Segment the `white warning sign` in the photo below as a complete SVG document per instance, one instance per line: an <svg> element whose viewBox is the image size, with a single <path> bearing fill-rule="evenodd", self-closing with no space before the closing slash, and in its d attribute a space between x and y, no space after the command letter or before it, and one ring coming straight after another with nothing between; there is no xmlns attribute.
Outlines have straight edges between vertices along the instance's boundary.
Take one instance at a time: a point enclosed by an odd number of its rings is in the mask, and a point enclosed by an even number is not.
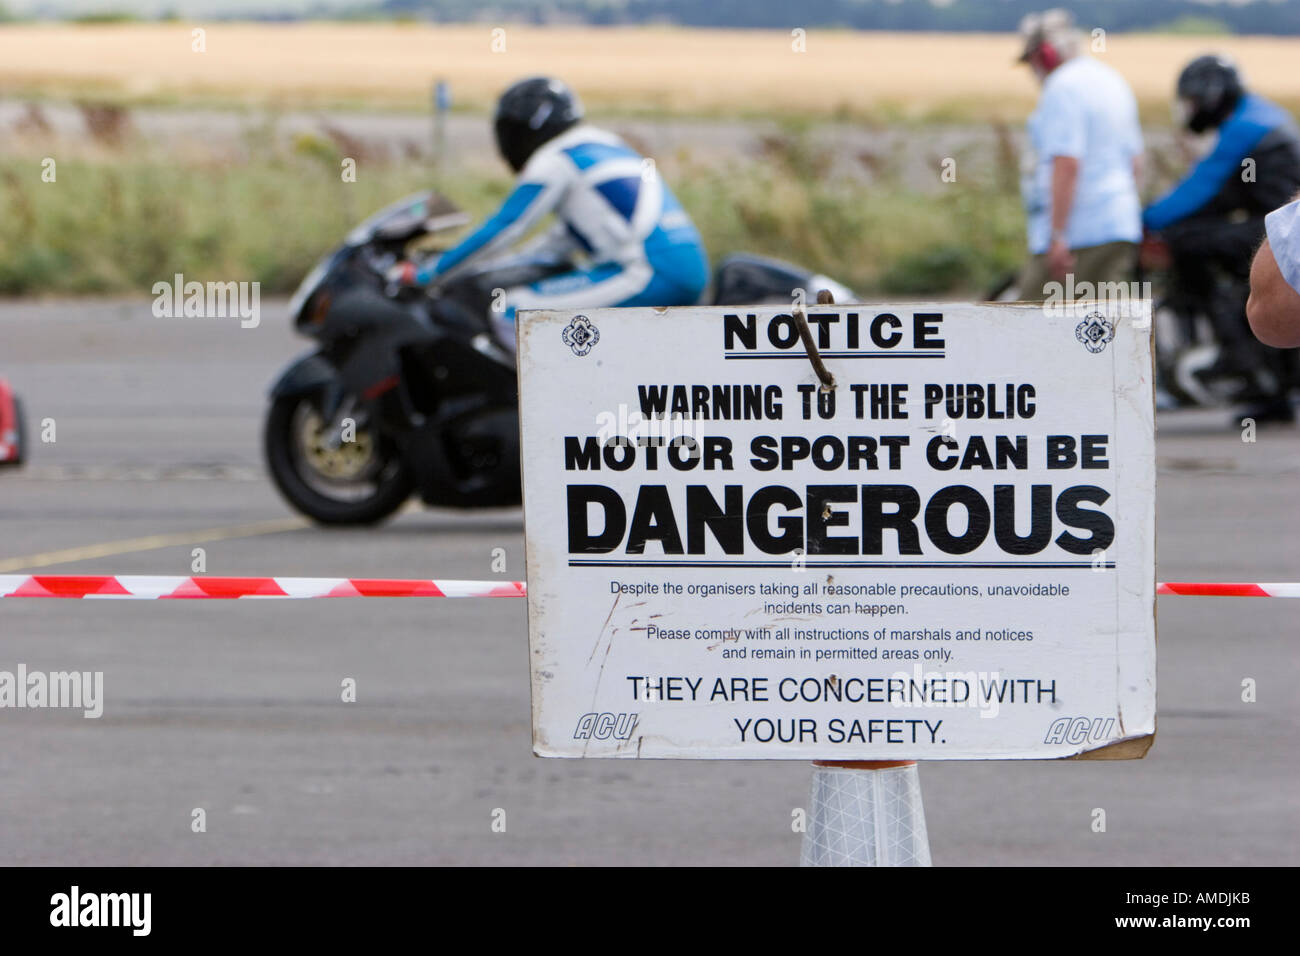
<svg viewBox="0 0 1300 956"><path fill-rule="evenodd" d="M1150 327L1137 306L1070 313L1035 306L942 304L809 306L805 320L835 385L820 384L801 341L797 316L783 307L622 309L522 314L519 355L534 748L542 756L838 759L957 759L1143 755L1155 722L1154 427Z"/></svg>

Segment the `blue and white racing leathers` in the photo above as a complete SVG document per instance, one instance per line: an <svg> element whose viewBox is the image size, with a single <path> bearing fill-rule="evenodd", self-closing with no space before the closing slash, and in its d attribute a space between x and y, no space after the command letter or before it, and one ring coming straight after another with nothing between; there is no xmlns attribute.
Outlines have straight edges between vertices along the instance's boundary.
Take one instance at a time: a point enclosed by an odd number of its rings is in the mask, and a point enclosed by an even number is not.
<svg viewBox="0 0 1300 956"><path fill-rule="evenodd" d="M1262 239L1262 216L1292 199L1297 188L1298 132L1291 116L1285 109L1255 94L1247 93L1220 127L1212 151L1198 162L1187 176L1172 189L1145 210L1142 221L1148 229L1163 230L1196 216L1220 216L1239 211L1261 219L1259 226Z"/></svg>
<svg viewBox="0 0 1300 956"><path fill-rule="evenodd" d="M583 255L588 267L505 291L505 313L494 315L499 335L513 346L514 316L517 309L555 309L645 305L656 306L689 305L698 301L708 282L708 258L693 222L650 163L613 134L581 124L543 144L526 163L511 194L496 213L467 238L416 274L420 284L503 250L519 240L548 212L554 212L559 223L529 246L531 252L552 255Z"/></svg>

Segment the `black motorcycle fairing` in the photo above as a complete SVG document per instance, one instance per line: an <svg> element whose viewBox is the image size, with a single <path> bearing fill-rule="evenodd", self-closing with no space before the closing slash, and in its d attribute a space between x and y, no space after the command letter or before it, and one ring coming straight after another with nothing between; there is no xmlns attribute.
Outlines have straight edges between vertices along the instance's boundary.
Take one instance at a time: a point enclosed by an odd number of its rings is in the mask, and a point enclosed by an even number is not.
<svg viewBox="0 0 1300 956"><path fill-rule="evenodd" d="M269 393L272 400L292 396L321 394L319 407L323 418L330 421L340 406L344 393L336 366L321 351L314 351L301 356L283 372L271 388Z"/></svg>
<svg viewBox="0 0 1300 956"><path fill-rule="evenodd" d="M439 337L439 333L414 304L396 301L375 290L363 287L345 290L335 298L315 332L325 354L335 367L343 390L366 401L371 401L400 385L401 371L400 355L403 349L426 343Z"/></svg>
<svg viewBox="0 0 1300 956"><path fill-rule="evenodd" d="M851 302L855 297L851 291L827 278L780 260L738 252L720 261L714 276L714 292L711 303L717 306L754 306L766 302L790 302L799 289L810 300L814 300L820 289L814 289L814 285L827 285L844 302Z"/></svg>
<svg viewBox="0 0 1300 956"><path fill-rule="evenodd" d="M299 394L308 394L337 383L337 371L333 364L319 351L312 351L301 356L283 371L270 390L270 397L275 398Z"/></svg>
<svg viewBox="0 0 1300 956"><path fill-rule="evenodd" d="M458 409L448 408L444 416L408 433L402 440L403 453L421 479L418 492L427 504L456 507L508 506L521 502L517 408L496 406L487 401L468 400Z"/></svg>
<svg viewBox="0 0 1300 956"><path fill-rule="evenodd" d="M487 395L493 403L513 405L517 402L517 376L513 366L500 360L497 355L483 349L476 339L468 341L457 336L439 335L403 348L398 355L401 383L415 410L422 415L437 415L444 403L460 396L471 395Z"/></svg>
<svg viewBox="0 0 1300 956"><path fill-rule="evenodd" d="M290 317L301 332L312 334L307 327L314 316L314 305L318 293L324 292L330 284L336 291L345 275L350 284L382 286L382 280L374 268L375 260L386 257L390 264L405 254L407 245L414 239L460 228L468 224L471 218L445 197L435 191L423 191L403 198L367 218L350 232L343 242L324 256L297 287L289 303Z"/></svg>

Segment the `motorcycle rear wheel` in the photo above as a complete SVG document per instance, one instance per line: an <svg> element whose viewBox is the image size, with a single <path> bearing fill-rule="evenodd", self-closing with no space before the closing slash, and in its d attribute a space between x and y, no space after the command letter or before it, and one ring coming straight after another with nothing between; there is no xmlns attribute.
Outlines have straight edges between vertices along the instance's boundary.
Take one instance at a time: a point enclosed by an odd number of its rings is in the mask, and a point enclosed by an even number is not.
<svg viewBox="0 0 1300 956"><path fill-rule="evenodd" d="M264 451L271 476L280 493L292 507L318 523L329 525L362 525L378 523L392 515L410 497L414 485L408 468L389 442L359 426L352 441L331 448L322 446L324 430L312 395L296 395L274 398L264 428Z"/></svg>

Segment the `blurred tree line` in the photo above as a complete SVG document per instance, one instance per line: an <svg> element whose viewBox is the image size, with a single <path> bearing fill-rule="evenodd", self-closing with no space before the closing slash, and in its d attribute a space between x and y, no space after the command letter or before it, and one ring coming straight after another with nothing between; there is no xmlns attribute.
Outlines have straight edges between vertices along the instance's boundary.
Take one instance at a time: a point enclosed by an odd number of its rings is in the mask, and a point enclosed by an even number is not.
<svg viewBox="0 0 1300 956"><path fill-rule="evenodd" d="M362 3L348 9L356 17L398 17L453 22L489 20L549 24L570 22L598 25L669 23L683 26L761 28L820 27L912 31L1011 32L1025 13L1061 5L1072 10L1081 24L1115 31L1160 30L1183 32L1300 35L1300 3L1263 0L1230 3L1199 0L943 0L803 0L792 8L788 0L521 0L380 0L379 4Z"/></svg>

